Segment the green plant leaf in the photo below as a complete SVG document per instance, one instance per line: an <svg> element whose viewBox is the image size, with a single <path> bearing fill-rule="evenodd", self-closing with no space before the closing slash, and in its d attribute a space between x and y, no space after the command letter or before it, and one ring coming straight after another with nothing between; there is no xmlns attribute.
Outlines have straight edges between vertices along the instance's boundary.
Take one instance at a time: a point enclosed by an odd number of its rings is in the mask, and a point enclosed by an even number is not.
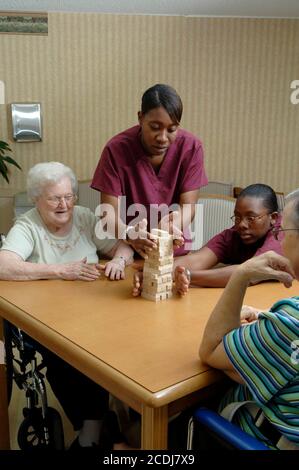
<svg viewBox="0 0 299 470"><path fill-rule="evenodd" d="M8 169L6 165L3 161L4 160L0 159L0 172L1 174L8 183L9 183L8 173Z"/></svg>
<svg viewBox="0 0 299 470"><path fill-rule="evenodd" d="M5 162L16 167L21 170L23 170L22 169L18 163L11 157L7 155L5 155L6 152L10 152L12 151L7 142L0 140L0 176L2 175L5 180L9 183L9 170Z"/></svg>
<svg viewBox="0 0 299 470"><path fill-rule="evenodd" d="M21 170L22 170L22 169L18 163L12 158L9 156L6 156L2 157L2 160L4 160L9 163L15 166Z"/></svg>
<svg viewBox="0 0 299 470"><path fill-rule="evenodd" d="M3 170L3 171L8 172L8 170L7 166L3 160L4 159L0 158L0 168L4 169Z"/></svg>
<svg viewBox="0 0 299 470"><path fill-rule="evenodd" d="M9 146L5 141L1 141L0 139L0 149L3 149L8 151L12 151Z"/></svg>
<svg viewBox="0 0 299 470"><path fill-rule="evenodd" d="M6 173L3 173L0 169L0 172L4 178L7 182L8 184L9 182L9 181L8 177Z"/></svg>

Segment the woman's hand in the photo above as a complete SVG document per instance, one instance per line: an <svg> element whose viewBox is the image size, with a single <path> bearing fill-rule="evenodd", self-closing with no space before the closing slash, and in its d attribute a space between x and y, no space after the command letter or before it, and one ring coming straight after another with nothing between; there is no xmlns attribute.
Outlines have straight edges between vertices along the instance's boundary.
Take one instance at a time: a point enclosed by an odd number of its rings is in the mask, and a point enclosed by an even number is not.
<svg viewBox="0 0 299 470"><path fill-rule="evenodd" d="M178 211L173 211L162 218L158 226L161 230L166 230L169 234L173 235L173 243L175 248L177 248L183 245L184 244L184 240L183 233L180 228L181 223L180 219L180 215Z"/></svg>
<svg viewBox="0 0 299 470"><path fill-rule="evenodd" d="M100 274L95 264L87 264L87 257L79 261L61 264L62 265L57 265L58 271L58 277L65 280L74 280L93 281L99 278Z"/></svg>
<svg viewBox="0 0 299 470"><path fill-rule="evenodd" d="M175 287L178 293L183 296L187 294L190 285L190 281L187 276L186 269L187 268L180 266L175 267L174 276Z"/></svg>
<svg viewBox="0 0 299 470"><path fill-rule="evenodd" d="M261 310L255 308L250 306L244 305L243 304L240 315L241 324L247 324L256 321Z"/></svg>
<svg viewBox="0 0 299 470"><path fill-rule="evenodd" d="M99 269L104 272L105 276L111 279L112 280L117 280L124 279L125 277L125 271L126 263L124 258L122 257L116 256L110 261L103 265L104 264L99 264L97 265L98 269Z"/></svg>
<svg viewBox="0 0 299 470"><path fill-rule="evenodd" d="M136 297L140 295L141 295L143 278L143 272L142 267L138 267L138 271L135 272L133 278L133 284L132 295Z"/></svg>
<svg viewBox="0 0 299 470"><path fill-rule="evenodd" d="M255 283L267 280L277 280L283 283L287 287L291 287L293 279L295 278L295 274L291 265L290 261L286 258L272 251L270 251L258 256L254 257L240 265L236 270L236 274L243 277L248 283Z"/></svg>
<svg viewBox="0 0 299 470"><path fill-rule="evenodd" d="M137 253L141 256L146 259L148 258L148 252L152 251L152 250L157 248L157 243L156 245L155 239L150 233L146 231L147 221L148 220L144 219L143 220L133 227L133 226L127 230L127 241Z"/></svg>

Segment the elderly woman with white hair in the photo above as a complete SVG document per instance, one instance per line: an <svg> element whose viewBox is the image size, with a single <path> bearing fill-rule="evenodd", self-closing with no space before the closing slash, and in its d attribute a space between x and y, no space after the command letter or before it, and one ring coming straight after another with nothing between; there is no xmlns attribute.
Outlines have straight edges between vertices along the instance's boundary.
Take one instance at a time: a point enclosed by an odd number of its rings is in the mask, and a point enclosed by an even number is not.
<svg viewBox="0 0 299 470"><path fill-rule="evenodd" d="M58 279L92 281L99 277L101 268L105 270L105 274L112 279L120 279L124 277L124 271L126 264L131 263L133 250L126 244L115 239L98 239L95 234L95 228L97 220L94 214L87 208L73 205L77 198L78 183L73 171L68 167L58 162L38 163L29 171L27 181L27 190L29 198L34 202L36 207L30 210L20 217L8 234L0 253L0 279L13 280ZM103 267L98 265L97 249L104 257L114 258Z"/></svg>
<svg viewBox="0 0 299 470"><path fill-rule="evenodd" d="M7 236L0 251L0 279L20 281L44 279L54 279L92 281L100 276L101 268L110 279L123 279L126 264L131 262L133 250L123 242L115 239L97 239L95 233L96 217L89 209L75 205L78 183L73 171L68 167L58 162L36 164L28 173L27 186L28 195L35 202L35 207L18 218ZM54 392L75 430L79 430L79 435L72 445L72 449L99 444L100 430L103 418L110 431L108 438L110 448L127 448L118 429L116 416L109 412L109 393L31 338L26 337L42 355L47 368L47 378ZM98 249L103 256L114 258L103 266L98 265Z"/></svg>

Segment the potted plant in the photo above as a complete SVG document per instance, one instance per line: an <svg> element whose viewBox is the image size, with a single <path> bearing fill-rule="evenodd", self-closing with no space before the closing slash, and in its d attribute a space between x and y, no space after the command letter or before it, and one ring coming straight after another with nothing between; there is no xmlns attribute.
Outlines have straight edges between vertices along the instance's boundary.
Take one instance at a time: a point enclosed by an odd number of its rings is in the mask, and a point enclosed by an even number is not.
<svg viewBox="0 0 299 470"><path fill-rule="evenodd" d="M11 152L11 150L8 144L4 141L0 140L0 174L9 184L9 169L7 165L8 164L10 164L16 166L17 168L21 170L22 169L19 165L13 158L8 155L6 155L7 152Z"/></svg>

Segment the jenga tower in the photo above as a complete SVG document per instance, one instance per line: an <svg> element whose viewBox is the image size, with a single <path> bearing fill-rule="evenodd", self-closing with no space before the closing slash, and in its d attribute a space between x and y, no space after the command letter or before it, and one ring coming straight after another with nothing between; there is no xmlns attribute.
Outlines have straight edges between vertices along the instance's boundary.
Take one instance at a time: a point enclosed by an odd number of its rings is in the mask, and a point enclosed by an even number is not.
<svg viewBox="0 0 299 470"><path fill-rule="evenodd" d="M173 237L168 232L158 229L152 229L150 233L156 237L157 249L152 251L148 254L148 259L145 259L143 273L143 286L141 296L145 298L156 302L162 300L172 297L172 281L173 259Z"/></svg>

